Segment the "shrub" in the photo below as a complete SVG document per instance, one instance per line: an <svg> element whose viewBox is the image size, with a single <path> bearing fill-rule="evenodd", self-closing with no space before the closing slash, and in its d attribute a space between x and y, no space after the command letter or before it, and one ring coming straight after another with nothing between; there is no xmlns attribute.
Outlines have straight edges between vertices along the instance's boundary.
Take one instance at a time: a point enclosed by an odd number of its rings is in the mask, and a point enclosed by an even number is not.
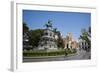
<svg viewBox="0 0 100 73"><path fill-rule="evenodd" d="M76 50L72 50L72 51L69 49L64 50L66 49L61 49L59 50L40 50L28 51L23 52L23 56L32 57L45 56L53 56L66 55L76 53Z"/></svg>
<svg viewBox="0 0 100 73"><path fill-rule="evenodd" d="M65 51L63 50L50 51L44 51L46 50L42 51L44 50L40 51L31 51L23 52L23 56L54 56L61 55L65 55Z"/></svg>

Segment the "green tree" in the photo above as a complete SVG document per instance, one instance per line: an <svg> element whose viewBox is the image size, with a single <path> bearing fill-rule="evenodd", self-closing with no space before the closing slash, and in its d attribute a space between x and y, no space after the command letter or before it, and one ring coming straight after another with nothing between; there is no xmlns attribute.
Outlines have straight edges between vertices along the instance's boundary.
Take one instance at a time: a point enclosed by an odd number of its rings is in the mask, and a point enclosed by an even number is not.
<svg viewBox="0 0 100 73"><path fill-rule="evenodd" d="M33 46L33 48L38 46L38 44L40 40L43 35L43 31L45 30L41 29L37 29L35 30L30 30L29 40L29 44Z"/></svg>
<svg viewBox="0 0 100 73"><path fill-rule="evenodd" d="M29 46L29 28L25 22L23 22L23 50L30 50L32 48L30 44Z"/></svg>
<svg viewBox="0 0 100 73"><path fill-rule="evenodd" d="M58 49L59 48L64 48L64 45L62 37L60 31L56 31L56 33L58 36L58 38L56 42L57 42Z"/></svg>
<svg viewBox="0 0 100 73"><path fill-rule="evenodd" d="M25 22L23 22L23 34L27 33L29 30L29 28Z"/></svg>
<svg viewBox="0 0 100 73"><path fill-rule="evenodd" d="M91 27L89 27L88 30L84 29L82 29L81 33L83 34L80 35L80 39L85 40L88 45L88 48L86 48L86 51L90 51L91 49Z"/></svg>

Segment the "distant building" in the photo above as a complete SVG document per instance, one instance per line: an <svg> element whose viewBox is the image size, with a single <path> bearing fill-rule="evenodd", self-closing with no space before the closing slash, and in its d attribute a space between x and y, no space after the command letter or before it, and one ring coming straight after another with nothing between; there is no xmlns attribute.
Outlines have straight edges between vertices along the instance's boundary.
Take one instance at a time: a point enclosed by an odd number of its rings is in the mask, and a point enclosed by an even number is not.
<svg viewBox="0 0 100 73"><path fill-rule="evenodd" d="M78 44L73 38L71 33L68 33L66 37L65 39L64 37L64 49L68 49L66 48L73 49L77 49L78 48Z"/></svg>
<svg viewBox="0 0 100 73"><path fill-rule="evenodd" d="M79 39L79 46L80 50L83 49L83 50L87 50L89 45L88 44L85 40Z"/></svg>

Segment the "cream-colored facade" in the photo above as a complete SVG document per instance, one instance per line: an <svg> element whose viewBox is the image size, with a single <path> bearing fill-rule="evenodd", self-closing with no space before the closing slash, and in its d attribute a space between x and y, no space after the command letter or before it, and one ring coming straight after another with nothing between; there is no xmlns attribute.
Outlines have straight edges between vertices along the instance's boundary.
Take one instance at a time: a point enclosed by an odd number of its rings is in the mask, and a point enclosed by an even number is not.
<svg viewBox="0 0 100 73"><path fill-rule="evenodd" d="M67 38L62 39L64 40L64 49L68 49L66 48L73 49L77 49L78 48L78 44L73 38L71 33L68 33L66 37Z"/></svg>

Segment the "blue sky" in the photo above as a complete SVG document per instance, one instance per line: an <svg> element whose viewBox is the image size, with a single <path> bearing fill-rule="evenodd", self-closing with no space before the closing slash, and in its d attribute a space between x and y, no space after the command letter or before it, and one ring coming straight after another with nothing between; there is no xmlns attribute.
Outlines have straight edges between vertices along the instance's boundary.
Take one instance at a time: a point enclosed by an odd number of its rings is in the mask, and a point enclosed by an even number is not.
<svg viewBox="0 0 100 73"><path fill-rule="evenodd" d="M68 32L71 32L74 38L75 39L76 39L80 36L81 30L81 29L85 28L87 29L91 24L91 15L90 13L86 13L72 12L60 12L56 11L58 12L54 11L43 11L29 10L23 10L23 22L25 22L28 26L30 30L33 29L33 30L36 29L42 28L42 29L46 28L44 26L50 18L50 20L52 20L53 27L56 28L57 28L57 30L61 32L64 38L66 36Z"/></svg>

